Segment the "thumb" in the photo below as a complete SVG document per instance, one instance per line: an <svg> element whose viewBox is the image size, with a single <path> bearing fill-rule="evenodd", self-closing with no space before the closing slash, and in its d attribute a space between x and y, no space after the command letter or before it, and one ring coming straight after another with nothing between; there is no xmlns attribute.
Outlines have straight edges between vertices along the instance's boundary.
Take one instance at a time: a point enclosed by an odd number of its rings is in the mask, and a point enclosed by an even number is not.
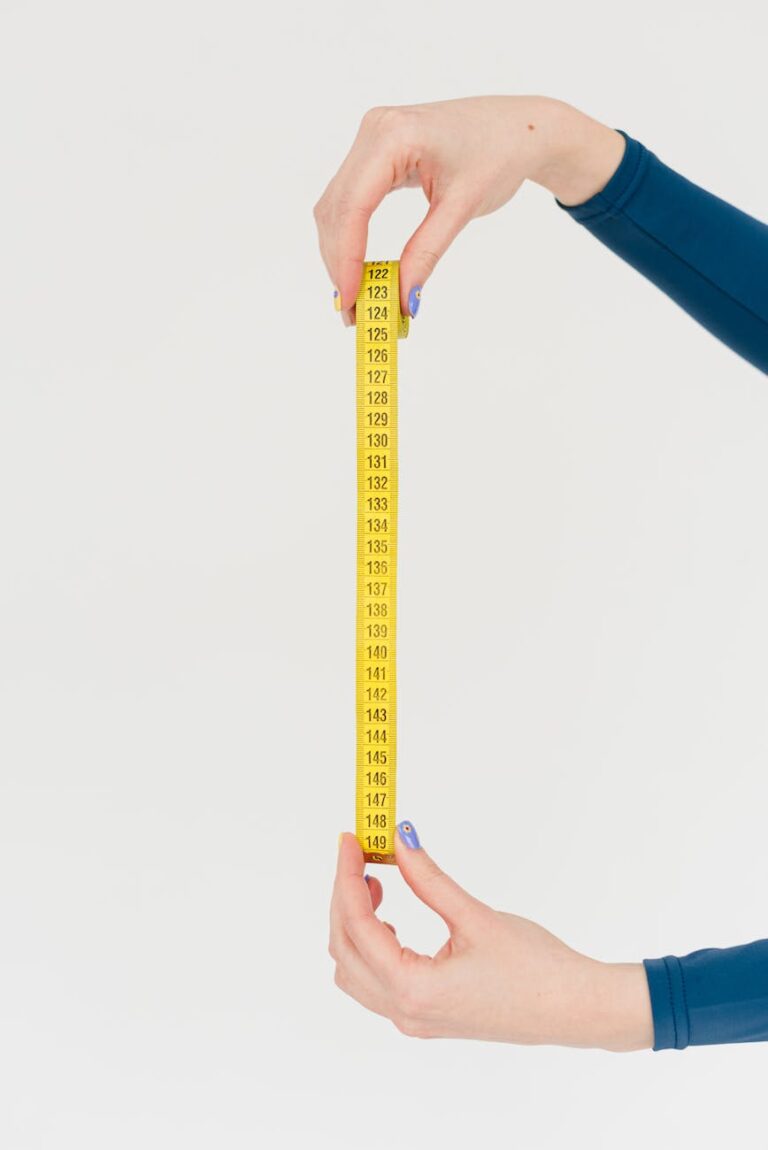
<svg viewBox="0 0 768 1150"><path fill-rule="evenodd" d="M450 245L471 218L471 211L466 202L454 195L432 202L425 218L406 244L400 259L400 280L401 310L403 315L415 316L418 309L421 289Z"/></svg>
<svg viewBox="0 0 768 1150"><path fill-rule="evenodd" d="M419 899L441 916L452 931L488 909L485 904L471 895L445 873L439 867L421 846L418 836L412 823L406 820L397 825L398 833L395 837L395 853L397 863L403 877Z"/></svg>

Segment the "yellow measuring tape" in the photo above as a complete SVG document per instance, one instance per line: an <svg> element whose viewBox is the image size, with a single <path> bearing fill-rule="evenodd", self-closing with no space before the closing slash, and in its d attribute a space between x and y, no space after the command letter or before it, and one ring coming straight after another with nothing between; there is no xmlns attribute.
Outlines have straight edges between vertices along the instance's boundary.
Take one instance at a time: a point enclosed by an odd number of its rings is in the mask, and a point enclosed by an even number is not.
<svg viewBox="0 0 768 1150"><path fill-rule="evenodd" d="M356 304L357 509L356 689L356 834L368 862L393 863L396 816L396 602L398 484L398 401L397 342L408 335L409 319L400 312L398 261L366 262Z"/></svg>

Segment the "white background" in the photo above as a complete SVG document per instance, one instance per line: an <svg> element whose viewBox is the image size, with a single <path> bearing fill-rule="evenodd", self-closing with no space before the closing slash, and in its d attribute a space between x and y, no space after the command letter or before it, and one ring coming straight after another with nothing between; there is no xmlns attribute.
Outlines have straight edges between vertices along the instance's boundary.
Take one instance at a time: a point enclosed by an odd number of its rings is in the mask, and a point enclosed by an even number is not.
<svg viewBox="0 0 768 1150"><path fill-rule="evenodd" d="M763 1122L767 1049L754 1045L629 1054L408 1039L335 989L326 922L338 831L353 826L354 488L354 331L342 328L317 246L312 210L370 106L497 92L557 95L642 141L675 169L765 219L765 6L756 2L549 3L306 3L0 2L0 1142L5 1150L292 1147L501 1145L523 1150L745 1145ZM768 663L768 387L765 380L559 210L549 194L530 184L503 211L469 225L426 286L420 314L401 349L400 806L438 862L481 899L536 919L591 956L623 961L749 941L767 934L765 837ZM427 206L420 192L399 192L380 209L371 230L368 258L396 258ZM406 891L396 871L383 871L386 914L411 946L437 948L443 926ZM433 498L438 436L452 448L445 504Z"/></svg>

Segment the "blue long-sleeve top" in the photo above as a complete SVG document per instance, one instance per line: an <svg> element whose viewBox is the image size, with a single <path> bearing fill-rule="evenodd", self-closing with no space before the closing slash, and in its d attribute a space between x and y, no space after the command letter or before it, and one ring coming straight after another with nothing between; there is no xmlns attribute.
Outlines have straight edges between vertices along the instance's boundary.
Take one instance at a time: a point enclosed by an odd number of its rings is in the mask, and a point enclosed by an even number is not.
<svg viewBox="0 0 768 1150"><path fill-rule="evenodd" d="M615 253L638 270L720 340L764 372L768 373L768 226L683 177L658 159L655 154L622 131L626 144L622 160L605 187L586 202L571 207L555 202Z"/></svg>
<svg viewBox="0 0 768 1150"><path fill-rule="evenodd" d="M715 336L755 366L768 374L768 225L748 215L673 171L640 143L622 132L627 144L621 162L603 189L585 202L574 206L558 205L608 247L656 285ZM644 959L654 1024L654 1050L726 1043L768 1041L768 938L728 948L698 950L684 956Z"/></svg>

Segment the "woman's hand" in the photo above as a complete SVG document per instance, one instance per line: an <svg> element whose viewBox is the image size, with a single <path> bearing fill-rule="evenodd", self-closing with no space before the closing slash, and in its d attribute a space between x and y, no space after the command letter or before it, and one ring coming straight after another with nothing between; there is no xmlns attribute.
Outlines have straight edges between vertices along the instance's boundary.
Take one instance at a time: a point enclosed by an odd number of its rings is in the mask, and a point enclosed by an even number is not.
<svg viewBox="0 0 768 1150"><path fill-rule="evenodd" d="M652 1047L653 1027L647 979L642 964L605 964L580 955L534 922L495 910L470 895L444 873L422 849L411 823L400 823L395 848L399 870L418 898L444 918L450 937L433 958L401 946L392 927L374 914L382 900L382 885L375 877L364 878L364 856L355 836L347 832L340 837L337 871L331 907L329 951L336 963L336 984L367 1008L390 1019L403 1034L418 1037L457 1037L518 1043L597 1047L620 1052Z"/></svg>
<svg viewBox="0 0 768 1150"><path fill-rule="evenodd" d="M365 114L348 155L314 207L321 253L335 288L335 302L346 324L351 323L365 255L369 218L388 192L401 187L422 187L430 206L425 218L406 244L400 260L401 313L415 315L422 287L449 245L471 219L493 212L512 197L526 178L543 185L565 204L581 203L603 187L615 170L624 152L624 137L561 101L538 96L484 96L413 105L374 108Z"/></svg>

